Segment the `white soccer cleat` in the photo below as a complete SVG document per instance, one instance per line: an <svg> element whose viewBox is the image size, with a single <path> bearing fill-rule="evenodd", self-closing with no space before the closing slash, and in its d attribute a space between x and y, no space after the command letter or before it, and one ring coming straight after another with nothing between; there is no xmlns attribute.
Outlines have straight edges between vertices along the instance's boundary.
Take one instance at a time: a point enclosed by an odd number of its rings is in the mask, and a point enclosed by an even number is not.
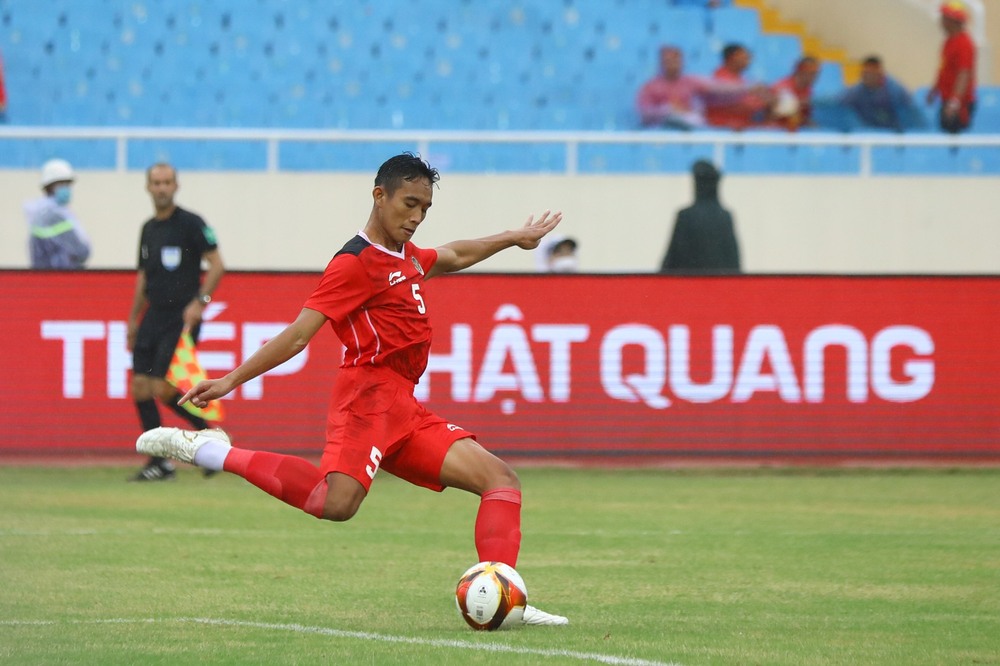
<svg viewBox="0 0 1000 666"><path fill-rule="evenodd" d="M196 452L202 445L211 440L220 440L229 445L231 441L228 435L220 429L207 429L195 432L172 427L160 427L145 432L137 439L136 446L137 452L156 457L171 458L182 462L193 463Z"/></svg>
<svg viewBox="0 0 1000 666"><path fill-rule="evenodd" d="M568 618L561 616L548 613L530 605L526 605L523 612L522 623L528 625L546 625L550 626L565 625L569 624Z"/></svg>

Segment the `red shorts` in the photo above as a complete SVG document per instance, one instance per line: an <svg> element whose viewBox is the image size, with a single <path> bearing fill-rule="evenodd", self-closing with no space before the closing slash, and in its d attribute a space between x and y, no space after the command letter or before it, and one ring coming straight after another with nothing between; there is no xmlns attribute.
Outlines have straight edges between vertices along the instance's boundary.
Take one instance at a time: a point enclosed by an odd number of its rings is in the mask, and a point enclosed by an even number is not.
<svg viewBox="0 0 1000 666"><path fill-rule="evenodd" d="M339 472L358 480L368 490L379 468L418 486L441 491L440 472L445 456L453 443L462 438L475 438L474 434L444 420L423 407L413 396L413 384L392 370L378 367L338 369L327 421L327 442L320 464L322 473Z"/></svg>

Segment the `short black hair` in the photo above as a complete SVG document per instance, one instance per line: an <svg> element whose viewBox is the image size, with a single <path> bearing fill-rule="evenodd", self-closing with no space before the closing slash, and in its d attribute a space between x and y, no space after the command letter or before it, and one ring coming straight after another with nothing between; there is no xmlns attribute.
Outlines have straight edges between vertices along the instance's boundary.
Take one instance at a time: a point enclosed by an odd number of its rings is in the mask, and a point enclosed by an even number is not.
<svg viewBox="0 0 1000 666"><path fill-rule="evenodd" d="M873 55L868 55L862 62L862 64L865 65L881 66L882 64L880 57Z"/></svg>
<svg viewBox="0 0 1000 666"><path fill-rule="evenodd" d="M566 237L552 244L548 249L548 254L552 255L564 248L568 248L572 251L576 251L578 244L574 238L570 237Z"/></svg>
<svg viewBox="0 0 1000 666"><path fill-rule="evenodd" d="M729 43L725 45L722 51L723 60L727 60L731 57L738 52L742 51L746 51L747 49L742 43Z"/></svg>
<svg viewBox="0 0 1000 666"><path fill-rule="evenodd" d="M374 184L382 187L390 197L401 185L403 181L411 182L421 178L426 179L432 184L437 183L440 177L439 173L420 157L409 152L405 152L388 159L379 167Z"/></svg>

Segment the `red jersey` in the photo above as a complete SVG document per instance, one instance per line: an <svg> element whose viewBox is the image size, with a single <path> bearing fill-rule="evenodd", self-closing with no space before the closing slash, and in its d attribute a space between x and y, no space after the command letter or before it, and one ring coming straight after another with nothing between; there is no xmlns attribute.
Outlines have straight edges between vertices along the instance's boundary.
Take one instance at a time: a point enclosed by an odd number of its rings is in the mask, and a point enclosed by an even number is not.
<svg viewBox="0 0 1000 666"><path fill-rule="evenodd" d="M427 366L432 332L422 289L425 275L438 259L434 249L422 249L408 241L399 253L371 243L362 233L346 244L330 261L319 284L303 306L321 313L330 320L332 328L346 348L342 367L385 366L415 384Z"/></svg>
<svg viewBox="0 0 1000 666"><path fill-rule="evenodd" d="M3 77L3 65L2 56L0 56L0 112L2 112L6 105L6 95Z"/></svg>
<svg viewBox="0 0 1000 666"><path fill-rule="evenodd" d="M947 38L942 48L940 68L935 86L942 100L946 101L954 96L954 87L959 72L967 69L970 73L969 85L960 100L962 103L973 101L975 97L975 45L967 32L963 31Z"/></svg>
<svg viewBox="0 0 1000 666"><path fill-rule="evenodd" d="M783 91L787 91L795 96L798 102L798 110L790 116L779 119L778 124L789 129L796 129L801 126L810 124L812 119L812 86L802 89L796 87L794 75L782 79L772 86L772 91L779 95Z"/></svg>
<svg viewBox="0 0 1000 666"><path fill-rule="evenodd" d="M761 124L761 115L767 105L763 99L751 92L747 92L738 96L717 101L709 100L705 114L706 120L709 125L734 129L743 129L749 126ZM713 80L736 84L743 84L744 80L741 76L732 72L724 67L719 67L713 75Z"/></svg>

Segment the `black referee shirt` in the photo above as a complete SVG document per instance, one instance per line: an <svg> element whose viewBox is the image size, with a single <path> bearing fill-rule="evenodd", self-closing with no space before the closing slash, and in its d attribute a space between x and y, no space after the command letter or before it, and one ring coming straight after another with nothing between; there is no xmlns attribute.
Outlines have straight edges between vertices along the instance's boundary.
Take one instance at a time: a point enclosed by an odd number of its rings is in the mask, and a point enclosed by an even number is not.
<svg viewBox="0 0 1000 666"><path fill-rule="evenodd" d="M201 217L177 206L167 220L149 219L143 226L140 240L138 268L146 274L146 295L152 307L168 309L182 308L198 295L201 278L201 258L207 252L218 249L214 233Z"/></svg>

